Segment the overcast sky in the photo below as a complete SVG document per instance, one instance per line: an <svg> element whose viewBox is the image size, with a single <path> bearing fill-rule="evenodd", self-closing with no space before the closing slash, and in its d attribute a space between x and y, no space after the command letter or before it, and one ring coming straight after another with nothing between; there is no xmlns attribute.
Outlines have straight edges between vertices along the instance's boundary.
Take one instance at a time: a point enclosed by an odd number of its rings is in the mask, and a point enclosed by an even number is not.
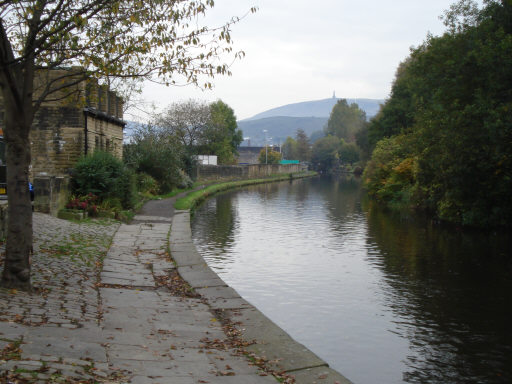
<svg viewBox="0 0 512 384"><path fill-rule="evenodd" d="M247 57L233 64L231 77L218 77L213 80L215 87L212 91L202 91L192 86L184 87L168 87L146 84L142 97L162 109L170 103L192 98L210 101L221 99L233 108L238 119L244 119L268 109L296 102L330 98L335 90L337 97L350 98L388 98L396 67L409 55L409 47L421 44L429 31L435 35L443 34L444 26L438 17L455 1L449 0L314 0L218 0L207 19L210 24L218 24L235 15L244 15L253 5L259 8L257 13L249 15L233 28L232 35L235 49L244 49ZM126 119L134 118L128 112ZM143 114L137 112L137 116L144 118Z"/></svg>

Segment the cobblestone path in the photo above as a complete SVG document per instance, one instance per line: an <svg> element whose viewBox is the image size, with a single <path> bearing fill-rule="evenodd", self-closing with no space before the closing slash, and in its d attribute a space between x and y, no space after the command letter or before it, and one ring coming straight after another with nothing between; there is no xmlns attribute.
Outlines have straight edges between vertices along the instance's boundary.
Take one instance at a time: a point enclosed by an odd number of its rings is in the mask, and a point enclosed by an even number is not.
<svg viewBox="0 0 512 384"><path fill-rule="evenodd" d="M204 383L276 383L275 379L263 373L222 341L227 338L221 324L204 301L178 281L175 265L169 257L168 240L171 222L170 217L138 216L132 225L122 224L112 221L96 221L78 224L35 212L34 217L34 256L32 262L34 292L30 294L13 290L0 289L0 382L15 383L80 383L106 382L111 383L166 383L181 384Z"/></svg>

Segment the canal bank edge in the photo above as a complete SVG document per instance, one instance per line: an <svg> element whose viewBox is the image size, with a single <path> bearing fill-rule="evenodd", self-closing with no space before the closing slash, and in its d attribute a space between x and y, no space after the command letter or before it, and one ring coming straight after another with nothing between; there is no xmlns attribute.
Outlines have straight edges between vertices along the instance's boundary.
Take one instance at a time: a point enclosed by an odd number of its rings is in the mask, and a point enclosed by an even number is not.
<svg viewBox="0 0 512 384"><path fill-rule="evenodd" d="M285 372L294 376L297 384L325 383L332 384L352 384L349 380L335 370L329 368L328 364L307 348L293 339L283 330L252 305L241 297L235 290L227 285L206 263L193 244L190 223L190 210L176 210L172 219L171 230L169 239L171 255L182 278L204 298L213 310L219 310L237 327L246 342L255 342L244 349L260 357L265 357L267 364L272 370Z"/></svg>
<svg viewBox="0 0 512 384"><path fill-rule="evenodd" d="M253 185L262 184L281 181L292 180L317 176L319 173L312 171L308 171L304 172L292 173L286 175L278 174L265 178L240 180L220 182L205 186L188 193L183 197L176 200L173 207L177 210L192 210L204 200L220 192L232 189Z"/></svg>

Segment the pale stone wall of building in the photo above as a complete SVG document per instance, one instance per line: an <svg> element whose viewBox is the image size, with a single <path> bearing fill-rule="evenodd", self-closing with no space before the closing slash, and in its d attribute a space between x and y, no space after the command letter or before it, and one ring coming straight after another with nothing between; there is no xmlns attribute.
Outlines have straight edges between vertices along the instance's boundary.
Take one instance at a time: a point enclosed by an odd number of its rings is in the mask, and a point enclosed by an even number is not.
<svg viewBox="0 0 512 384"><path fill-rule="evenodd" d="M32 158L31 176L60 175L64 175L69 174L69 170L74 166L77 160L84 152L84 118L83 113L80 108L49 106L42 106L37 114L30 134Z"/></svg>
<svg viewBox="0 0 512 384"><path fill-rule="evenodd" d="M96 150L108 151L112 153L118 158L122 158L123 140L123 127L116 123L99 119L93 116L87 116L87 152L92 153Z"/></svg>
<svg viewBox="0 0 512 384"><path fill-rule="evenodd" d="M68 194L69 175L80 156L92 153L96 150L110 151L118 158L122 158L123 132L123 100L104 85L100 85L94 80L83 80L65 91L60 91L50 96L49 101L44 102L36 114L30 134L32 160L29 176L35 187L35 205L38 210L55 214L65 204ZM57 81L67 81L73 78L73 70L56 70L37 73L34 94L40 94L48 82ZM0 129L3 128L3 101L0 93Z"/></svg>

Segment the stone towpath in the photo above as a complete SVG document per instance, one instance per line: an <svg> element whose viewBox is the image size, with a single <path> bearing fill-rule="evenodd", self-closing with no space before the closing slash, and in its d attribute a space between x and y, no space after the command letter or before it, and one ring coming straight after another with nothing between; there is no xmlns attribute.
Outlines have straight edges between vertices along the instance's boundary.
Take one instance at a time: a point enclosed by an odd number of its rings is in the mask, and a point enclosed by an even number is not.
<svg viewBox="0 0 512 384"><path fill-rule="evenodd" d="M175 199L148 202L130 225L110 222L92 225L70 223L42 214L34 214L34 285L39 290L31 294L0 289L0 382L11 383L83 382L188 384L197 383L277 383L276 378L259 368L257 364L266 361L270 371L293 373L297 383L350 383L343 376L332 370L314 354L296 342L226 285L205 263L192 244L188 211L173 211L172 206ZM102 266L98 255L105 255ZM285 382L294 382L284 375Z"/></svg>

